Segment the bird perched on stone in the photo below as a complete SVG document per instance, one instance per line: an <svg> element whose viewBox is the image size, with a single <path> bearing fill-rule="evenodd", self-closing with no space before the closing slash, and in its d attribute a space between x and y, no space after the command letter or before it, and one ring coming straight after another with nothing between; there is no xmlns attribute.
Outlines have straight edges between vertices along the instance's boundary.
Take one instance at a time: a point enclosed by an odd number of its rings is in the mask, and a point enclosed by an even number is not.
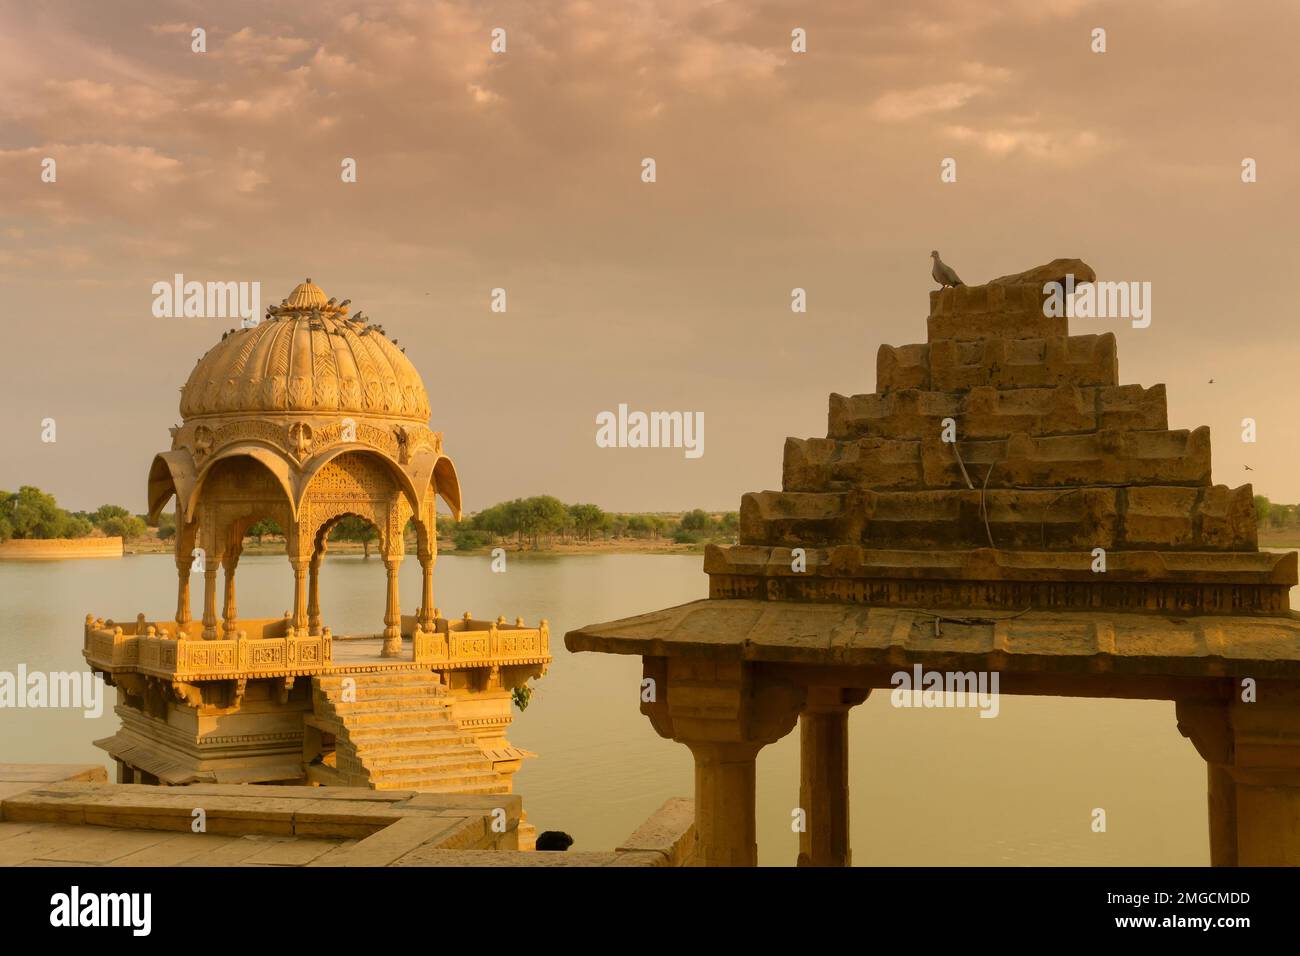
<svg viewBox="0 0 1300 956"><path fill-rule="evenodd" d="M930 255L933 260L932 278L944 287L953 287L965 285L952 268L943 263L937 250L931 251Z"/></svg>

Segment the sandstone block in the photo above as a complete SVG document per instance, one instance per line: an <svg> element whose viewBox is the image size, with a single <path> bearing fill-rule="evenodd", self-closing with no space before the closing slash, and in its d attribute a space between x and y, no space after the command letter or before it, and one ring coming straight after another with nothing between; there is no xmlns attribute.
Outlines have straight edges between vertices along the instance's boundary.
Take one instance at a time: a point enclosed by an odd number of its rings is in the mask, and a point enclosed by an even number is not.
<svg viewBox="0 0 1300 956"><path fill-rule="evenodd" d="M898 389L928 388L930 384L929 377L929 367L927 354L930 347L921 343L896 347L885 345L880 346L877 356L877 390L883 393Z"/></svg>

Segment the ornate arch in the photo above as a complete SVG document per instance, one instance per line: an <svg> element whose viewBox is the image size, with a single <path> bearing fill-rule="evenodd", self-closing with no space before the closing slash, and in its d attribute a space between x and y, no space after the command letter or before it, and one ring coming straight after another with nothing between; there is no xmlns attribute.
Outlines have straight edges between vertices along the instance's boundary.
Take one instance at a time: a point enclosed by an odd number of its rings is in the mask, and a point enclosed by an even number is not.
<svg viewBox="0 0 1300 956"><path fill-rule="evenodd" d="M314 479L329 463L346 454L354 454L379 463L407 499L413 512L419 509L420 497L415 483L396 461L372 447L358 443L348 443L334 446L305 463L298 478L298 489L295 498L295 510L300 508L311 488Z"/></svg>
<svg viewBox="0 0 1300 956"><path fill-rule="evenodd" d="M297 546L299 555L309 555L315 551L320 539L320 532L336 523L342 517L353 515L373 524L379 532L381 550L386 554L401 553L401 535L406 521L413 511L406 497L406 490L390 463L383 456L364 449L356 449L351 453L332 454L313 468L302 490L297 512Z"/></svg>
<svg viewBox="0 0 1300 956"><path fill-rule="evenodd" d="M250 442L242 442L224 448L204 465L185 502L184 511L187 520L193 520L196 507L203 496L205 484L218 463L236 457L244 457L257 461L267 470L280 486L289 510L290 523L295 519L297 510L297 501L293 492L293 482L291 465L281 452L266 445Z"/></svg>

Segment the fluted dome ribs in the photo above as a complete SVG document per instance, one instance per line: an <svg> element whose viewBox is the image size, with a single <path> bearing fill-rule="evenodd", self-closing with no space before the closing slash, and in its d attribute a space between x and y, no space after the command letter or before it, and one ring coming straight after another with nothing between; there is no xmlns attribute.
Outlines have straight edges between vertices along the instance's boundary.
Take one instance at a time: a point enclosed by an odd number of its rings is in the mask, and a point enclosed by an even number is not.
<svg viewBox="0 0 1300 956"><path fill-rule="evenodd" d="M271 306L266 319L254 327L236 330L207 353L196 366L182 390L180 409L183 418L266 412L339 412L427 422L430 414L427 394L417 371L400 349L375 327L349 319L347 306L333 305L321 289L308 281L298 285L280 306Z"/></svg>

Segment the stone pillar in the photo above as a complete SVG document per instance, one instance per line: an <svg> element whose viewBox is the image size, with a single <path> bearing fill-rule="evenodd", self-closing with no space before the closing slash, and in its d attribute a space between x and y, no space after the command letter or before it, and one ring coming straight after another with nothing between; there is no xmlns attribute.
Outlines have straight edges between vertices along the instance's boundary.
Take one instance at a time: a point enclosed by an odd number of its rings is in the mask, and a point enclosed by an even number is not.
<svg viewBox="0 0 1300 956"><path fill-rule="evenodd" d="M191 620L190 597L189 593L192 561L191 557L178 555L176 560L178 576L178 586L176 616L177 634L178 639L184 638L186 627Z"/></svg>
<svg viewBox="0 0 1300 956"><path fill-rule="evenodd" d="M306 584L310 559L290 558L294 576L294 600L292 618L292 626L297 634L306 634L308 621Z"/></svg>
<svg viewBox="0 0 1300 956"><path fill-rule="evenodd" d="M401 562L401 556L393 557L386 556L384 560L387 576L387 592L384 622L382 657L399 657L402 652L402 643L400 627L401 622L398 592L398 572Z"/></svg>
<svg viewBox="0 0 1300 956"><path fill-rule="evenodd" d="M1237 679L1226 680L1223 700L1178 700L1176 707L1179 728L1206 761L1211 862L1215 866L1300 866L1300 683L1260 679L1247 691Z"/></svg>
<svg viewBox="0 0 1300 956"><path fill-rule="evenodd" d="M739 867L757 865L755 802L756 757L763 744L755 742L733 742L727 743L686 741L695 759L696 854L693 865L706 867L721 866Z"/></svg>
<svg viewBox="0 0 1300 956"><path fill-rule="evenodd" d="M312 636L319 636L321 632L321 615L319 601L319 572L327 546L323 538L320 545L314 552L310 561L309 570L308 611L308 633Z"/></svg>
<svg viewBox="0 0 1300 956"><path fill-rule="evenodd" d="M222 635L224 639L234 639L236 628L235 572L238 561L238 556L228 556L223 560L224 580L224 593Z"/></svg>
<svg viewBox="0 0 1300 956"><path fill-rule="evenodd" d="M204 577L204 598L203 629L202 636L204 640L214 640L218 638L216 610L216 596L218 563L215 556L209 555L205 558Z"/></svg>
<svg viewBox="0 0 1300 956"><path fill-rule="evenodd" d="M848 750L848 711L865 699L869 692L827 687L813 687L808 690L807 704L800 717L801 751L800 806L805 815L804 828L800 835L799 866L825 866L846 867L851 865L849 821Z"/></svg>
<svg viewBox="0 0 1300 956"><path fill-rule="evenodd" d="M419 559L423 576L422 601L420 611L419 622L421 629L427 632L432 630L435 617L434 613L433 592L433 575L436 558L436 553L419 553Z"/></svg>
<svg viewBox="0 0 1300 956"><path fill-rule="evenodd" d="M737 660L647 657L643 659L644 675L650 680L649 691L643 689L641 708L659 734L687 745L695 759L695 845L691 863L700 866L754 866L757 862L755 807L755 759L762 747L783 737L792 730L804 705L804 691L768 668Z"/></svg>
<svg viewBox="0 0 1300 956"><path fill-rule="evenodd" d="M192 552L196 542L196 525L192 522L186 522L178 504L177 511L175 537L175 560L178 576L177 607L176 611L177 639L185 639L187 626L191 622L190 583L194 558Z"/></svg>

